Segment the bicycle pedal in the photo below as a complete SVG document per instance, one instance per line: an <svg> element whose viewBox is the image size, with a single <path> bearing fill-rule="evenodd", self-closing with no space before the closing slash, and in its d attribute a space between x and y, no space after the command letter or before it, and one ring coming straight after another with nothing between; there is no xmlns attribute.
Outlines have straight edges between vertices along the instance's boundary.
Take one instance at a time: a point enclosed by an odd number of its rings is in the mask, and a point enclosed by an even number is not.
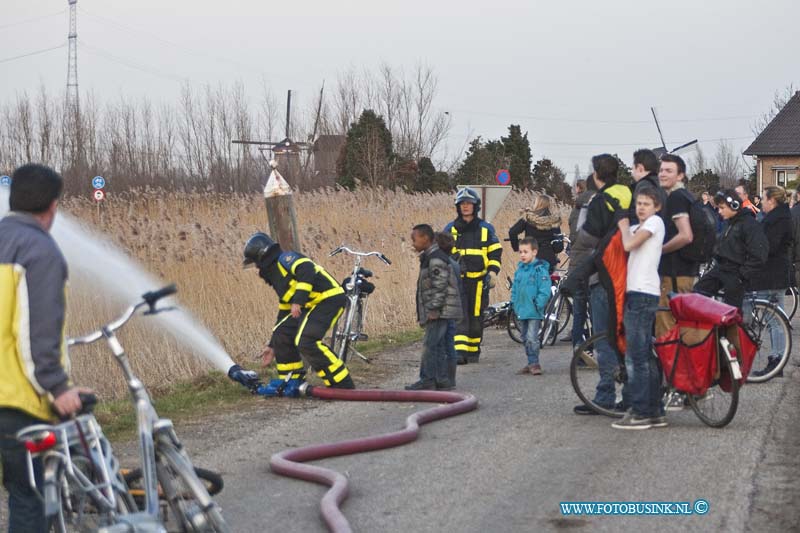
<svg viewBox="0 0 800 533"><path fill-rule="evenodd" d="M364 333L359 333L356 339L356 340L361 341L366 341L370 338L369 337L368 335Z"/></svg>

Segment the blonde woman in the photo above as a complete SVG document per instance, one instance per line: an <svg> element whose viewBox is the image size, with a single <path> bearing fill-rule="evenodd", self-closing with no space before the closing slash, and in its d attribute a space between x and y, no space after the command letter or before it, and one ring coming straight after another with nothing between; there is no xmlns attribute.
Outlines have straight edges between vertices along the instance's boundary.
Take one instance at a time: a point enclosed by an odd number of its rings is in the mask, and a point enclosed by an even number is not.
<svg viewBox="0 0 800 533"><path fill-rule="evenodd" d="M563 241L560 237L561 231L561 219L559 211L552 197L545 194L538 194L536 198L532 209L526 207L520 211L521 218L509 229L509 239L514 252L518 251L519 241L519 235L524 232L525 236L535 238L538 244L538 258L548 262L551 274L558 263L557 254L563 250Z"/></svg>

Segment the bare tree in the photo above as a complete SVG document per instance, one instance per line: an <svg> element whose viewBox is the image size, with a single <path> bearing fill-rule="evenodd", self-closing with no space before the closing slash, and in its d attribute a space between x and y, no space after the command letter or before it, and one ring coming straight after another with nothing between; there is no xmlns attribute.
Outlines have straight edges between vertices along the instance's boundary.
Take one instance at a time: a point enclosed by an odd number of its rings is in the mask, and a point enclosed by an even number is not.
<svg viewBox="0 0 800 533"><path fill-rule="evenodd" d="M735 186L737 181L742 177L742 173L740 155L728 141L720 140L717 149L713 165L713 170L720 178L720 183L722 187L731 188Z"/></svg>
<svg viewBox="0 0 800 533"><path fill-rule="evenodd" d="M689 161L688 177L701 173L710 168L708 163L705 158L705 156L699 144L697 144L695 154Z"/></svg>

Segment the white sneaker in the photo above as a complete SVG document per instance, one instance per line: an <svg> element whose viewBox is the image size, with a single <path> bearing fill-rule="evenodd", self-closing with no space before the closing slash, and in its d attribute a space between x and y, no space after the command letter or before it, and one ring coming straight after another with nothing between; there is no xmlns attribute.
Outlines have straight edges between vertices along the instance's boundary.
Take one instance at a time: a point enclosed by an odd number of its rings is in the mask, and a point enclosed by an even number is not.
<svg viewBox="0 0 800 533"><path fill-rule="evenodd" d="M665 408L667 412L668 411L682 411L686 406L686 395L682 393L678 392L673 392L670 397Z"/></svg>

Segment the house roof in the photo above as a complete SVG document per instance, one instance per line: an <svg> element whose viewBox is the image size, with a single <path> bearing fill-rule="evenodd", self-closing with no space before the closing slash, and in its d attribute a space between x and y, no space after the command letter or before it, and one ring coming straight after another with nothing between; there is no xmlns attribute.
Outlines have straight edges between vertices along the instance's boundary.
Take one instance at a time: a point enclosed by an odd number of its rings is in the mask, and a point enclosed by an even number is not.
<svg viewBox="0 0 800 533"><path fill-rule="evenodd" d="M793 96L753 142L744 152L744 154L760 156L769 155L800 155L800 91L797 91Z"/></svg>

